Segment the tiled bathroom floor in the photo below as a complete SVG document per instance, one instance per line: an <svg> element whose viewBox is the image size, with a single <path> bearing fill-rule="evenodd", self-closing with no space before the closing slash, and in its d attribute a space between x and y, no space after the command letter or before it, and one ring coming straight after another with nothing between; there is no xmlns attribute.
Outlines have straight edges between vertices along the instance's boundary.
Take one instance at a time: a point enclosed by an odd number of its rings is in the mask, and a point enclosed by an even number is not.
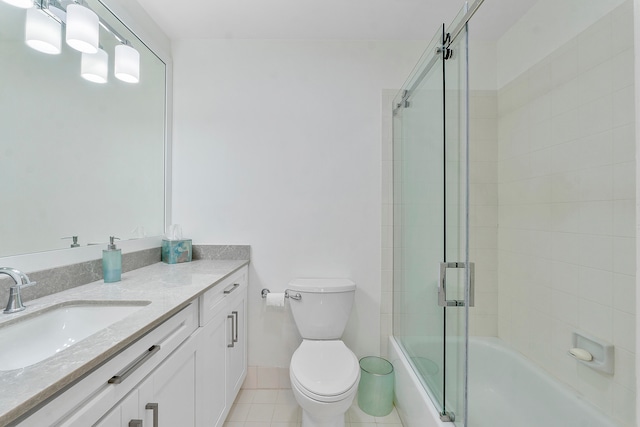
<svg viewBox="0 0 640 427"><path fill-rule="evenodd" d="M301 427L301 410L294 398L291 389L242 389L235 401L223 427ZM387 417L372 417L359 409L356 398L352 406L346 414L346 427L403 427L395 408Z"/></svg>

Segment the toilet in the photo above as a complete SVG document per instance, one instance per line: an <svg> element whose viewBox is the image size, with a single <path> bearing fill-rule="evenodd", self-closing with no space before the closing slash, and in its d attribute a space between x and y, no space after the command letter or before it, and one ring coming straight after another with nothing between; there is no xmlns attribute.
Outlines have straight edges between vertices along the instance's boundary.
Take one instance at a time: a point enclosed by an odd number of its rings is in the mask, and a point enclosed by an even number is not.
<svg viewBox="0 0 640 427"><path fill-rule="evenodd" d="M289 283L288 292L290 305L296 326L302 337L303 341L293 354L290 366L290 376L293 395L303 411L302 427L345 427L345 414L351 405L356 394L360 375L359 362L354 353L342 342L341 338L350 314L356 287L354 282L348 279L295 279Z"/></svg>

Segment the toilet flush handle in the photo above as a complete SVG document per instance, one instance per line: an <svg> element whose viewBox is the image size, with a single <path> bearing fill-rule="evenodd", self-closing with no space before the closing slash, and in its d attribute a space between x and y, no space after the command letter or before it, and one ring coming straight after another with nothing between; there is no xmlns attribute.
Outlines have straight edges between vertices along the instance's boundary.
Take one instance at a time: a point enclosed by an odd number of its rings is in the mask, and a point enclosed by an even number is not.
<svg viewBox="0 0 640 427"><path fill-rule="evenodd" d="M288 298L299 301L299 300L303 299L302 298L301 294L297 292L295 293L290 293L292 292L288 289L286 290L285 291L285 297Z"/></svg>

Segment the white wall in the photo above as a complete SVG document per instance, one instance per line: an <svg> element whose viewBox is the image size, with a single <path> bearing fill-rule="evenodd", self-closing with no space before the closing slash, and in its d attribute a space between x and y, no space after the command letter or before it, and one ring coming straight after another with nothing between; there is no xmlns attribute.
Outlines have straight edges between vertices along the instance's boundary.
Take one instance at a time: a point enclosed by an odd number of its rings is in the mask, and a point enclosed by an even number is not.
<svg viewBox="0 0 640 427"><path fill-rule="evenodd" d="M251 244L252 250L249 309L249 365L286 367L300 339L288 312L265 312L260 294L261 287L282 292L291 278L304 276L351 277L358 285L356 301L344 339L357 355L379 354L381 253L380 246L381 118L381 88L400 87L424 48L423 42L385 42L192 40L174 42L173 50L175 78L173 183L174 187L174 222L182 224L184 233L198 243Z"/></svg>

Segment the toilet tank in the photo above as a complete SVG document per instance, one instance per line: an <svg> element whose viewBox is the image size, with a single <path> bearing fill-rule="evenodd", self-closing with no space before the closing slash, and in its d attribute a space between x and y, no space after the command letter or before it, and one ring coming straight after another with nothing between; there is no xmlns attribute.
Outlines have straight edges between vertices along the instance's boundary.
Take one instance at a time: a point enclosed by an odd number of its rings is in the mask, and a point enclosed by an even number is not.
<svg viewBox="0 0 640 427"><path fill-rule="evenodd" d="M354 282L349 279L339 278L299 278L291 281L288 286L289 295L300 294L301 300L289 299L293 317L297 327L303 339L327 340L334 339L340 339L348 321L353 303L356 286Z"/></svg>

